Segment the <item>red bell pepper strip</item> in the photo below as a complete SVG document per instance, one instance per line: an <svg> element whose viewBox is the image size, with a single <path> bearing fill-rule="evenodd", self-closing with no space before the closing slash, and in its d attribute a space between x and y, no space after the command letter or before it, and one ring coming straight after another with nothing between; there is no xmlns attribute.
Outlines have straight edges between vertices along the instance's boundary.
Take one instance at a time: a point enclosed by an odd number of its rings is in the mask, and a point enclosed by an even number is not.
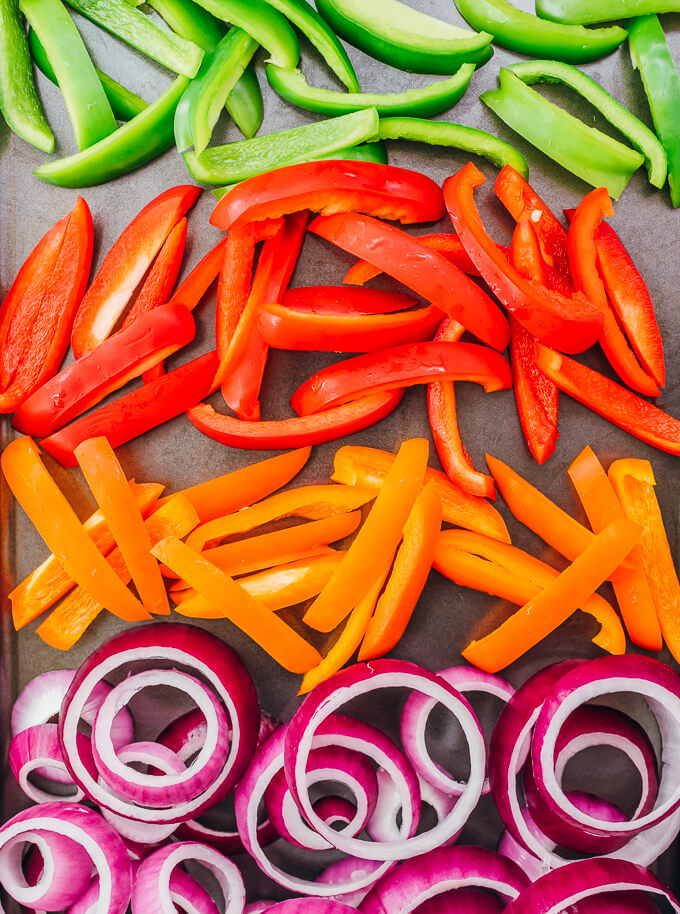
<svg viewBox="0 0 680 914"><path fill-rule="evenodd" d="M95 411L91 412L42 440L41 446L64 467L76 466L74 450L82 442L90 438L104 436L114 449L173 418L205 399L213 390L213 380L218 362L216 352L212 351L152 381L148 382Z"/></svg>
<svg viewBox="0 0 680 914"><path fill-rule="evenodd" d="M211 285L218 278L224 259L224 253L228 238L224 238L210 249L177 288L170 299L170 304L181 304L192 311L201 301Z"/></svg>
<svg viewBox="0 0 680 914"><path fill-rule="evenodd" d="M56 373L67 351L74 316L85 291L90 272L93 248L93 229L90 211L84 199L79 196L72 212L48 233L29 257L8 294L0 312L0 344L2 376L0 399L0 413L14 412L25 399Z"/></svg>
<svg viewBox="0 0 680 914"><path fill-rule="evenodd" d="M603 375L542 345L537 345L537 363L542 372L556 384L562 391L635 437L663 451L680 455L680 421Z"/></svg>
<svg viewBox="0 0 680 914"><path fill-rule="evenodd" d="M626 384L635 390L648 396L658 396L660 391L657 383L640 365L625 336L610 305L605 288L598 271L597 259L596 234L604 216L613 217L614 211L607 190L603 188L597 188L586 195L576 210L570 224L568 241L571 269L575 285L604 313L604 321L600 344L613 368Z"/></svg>
<svg viewBox="0 0 680 914"><path fill-rule="evenodd" d="M187 230L187 218L183 217L172 230L166 239L150 269L133 304L125 316L120 328L124 329L129 326L141 315L169 301L179 274L186 244Z"/></svg>
<svg viewBox="0 0 680 914"><path fill-rule="evenodd" d="M474 200L474 189L484 183L485 177L474 164L468 163L455 175L447 179L444 185L444 199L455 227L468 253L486 282L512 315L532 334L545 342L567 352L581 352L593 345L599 337L603 321L602 313L580 293L568 297L524 278L510 263L485 230Z"/></svg>
<svg viewBox="0 0 680 914"><path fill-rule="evenodd" d="M25 401L14 416L13 425L23 433L41 436L48 436L101 401L105 397L185 345L194 338L195 324L190 312L185 307L165 305L142 316L127 329L120 331L83 357L65 368Z"/></svg>
<svg viewBox="0 0 680 914"><path fill-rule="evenodd" d="M437 221L445 214L440 189L433 180L415 171L372 162L327 160L298 164L266 172L242 182L219 201L210 219L213 225L226 230L268 217L285 215L303 210L319 213L358 211L386 219L408 223Z"/></svg>
<svg viewBox="0 0 680 914"><path fill-rule="evenodd" d="M208 404L202 403L187 412L188 417L194 426L208 436L228 446L249 449L279 449L320 444L335 440L373 426L394 411L403 397L403 390L399 389L359 398L349 403L308 416L258 422L249 422L218 413Z"/></svg>
<svg viewBox="0 0 680 914"><path fill-rule="evenodd" d="M468 275L480 275L469 257L457 235L452 233L437 233L439 234L418 235L418 240L432 250L437 250ZM380 275L382 271L365 260L358 260L343 277L343 283L353 285L362 286L368 281Z"/></svg>
<svg viewBox="0 0 680 914"><path fill-rule="evenodd" d="M71 342L75 358L80 358L109 336L174 226L194 204L202 190L194 185L180 185L159 195L144 208L126 228L108 252L93 282L82 301L75 318Z"/></svg>
<svg viewBox="0 0 680 914"><path fill-rule="evenodd" d="M453 381L436 381L428 385L427 392L428 415L434 441L443 468L449 478L467 492L473 495L495 499L496 494L495 485L491 476L476 470L461 437L457 419L455 389ZM457 342L464 333L464 328L451 318L447 318L441 323L434 342Z"/></svg>
<svg viewBox="0 0 680 914"><path fill-rule="evenodd" d="M508 323L499 308L479 286L439 252L431 250L416 238L402 230L373 218L352 213L343 213L338 215L318 217L310 226L310 230L356 256L365 258L458 321L482 341L502 352L506 347L509 337Z"/></svg>
<svg viewBox="0 0 680 914"><path fill-rule="evenodd" d="M418 300L406 294L373 289L349 288L338 286L310 286L287 289L282 298L282 304L289 309L308 313L348 315L357 314L385 314L408 309L417 306Z"/></svg>
<svg viewBox="0 0 680 914"><path fill-rule="evenodd" d="M345 403L360 396L440 380L465 380L480 383L487 393L512 387L512 377L509 363L498 353L486 347L467 343L428 342L402 345L359 356L334 364L318 372L296 390L289 403L298 415L305 416Z"/></svg>

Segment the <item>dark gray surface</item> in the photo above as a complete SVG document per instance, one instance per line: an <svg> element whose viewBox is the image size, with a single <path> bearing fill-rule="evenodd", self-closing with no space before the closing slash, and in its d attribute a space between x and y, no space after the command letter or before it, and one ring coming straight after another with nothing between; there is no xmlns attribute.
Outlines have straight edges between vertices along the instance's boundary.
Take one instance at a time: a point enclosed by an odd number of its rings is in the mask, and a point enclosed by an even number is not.
<svg viewBox="0 0 680 914"><path fill-rule="evenodd" d="M605 463L624 455L651 458L669 538L677 555L678 531L677 461L636 441L564 396L560 404L560 440L555 454L543 469L532 461L522 435L511 392L486 395L474 385L457 385L458 409L465 442L480 468L485 450L509 462L567 509L582 516L564 470L584 445L590 444ZM640 169L616 206L615 225L650 287L664 339L668 381L659 405L680 416L680 370L676 356L680 341L680 321L676 315L678 216L670 207L667 191L653 191ZM45 157L0 126L0 282L4 293L23 260L43 233L74 204L76 192L43 185L30 173ZM45 547L19 508L7 520L2 544L3 662L0 684L5 722L9 697L37 672L58 667L74 667L102 641L122 627L113 617L102 615L74 650L64 655L46 646L29 628L14 636L8 635L6 592L45 557ZM127 474L141 481L162 481L172 491L267 455L228 449L200 435L183 416L119 450ZM460 662L460 651L496 602L491 598L457 587L433 572L411 625L394 654L436 669ZM517 58L498 48L493 59L474 75L468 94L441 119L489 129L520 148L530 163L532 184L555 210L575 206L589 188L520 140L478 101L479 92L495 86L499 66ZM190 180L181 159L173 150L134 175L82 192L92 210L96 229L95 268L117 236L144 204L167 187ZM296 708L298 677L286 674L226 621L207 625L240 652L254 678L264 709L286 720ZM167 83L167 75L85 23L83 30L99 64L151 101ZM288 396L302 380L333 358L299 353L273 353L263 390L265 418L289 416ZM563 658L598 654L589 640L595 629L579 614L506 672L515 685L541 666ZM352 443L395 449L406 436L429 436L424 389L409 390L399 410L375 428L352 437ZM650 120L642 88L624 47L608 58L583 68L644 120ZM293 282L300 285L339 282L351 259L310 235ZM441 181L468 160L454 151L400 143L389 144L391 163L416 168ZM428 82L428 78L395 71L349 49L365 91L396 91ZM185 273L221 235L207 223L214 200L207 191L191 214ZM266 86L261 52L257 68L265 96L265 133L317 119L284 103ZM59 93L41 78L40 86L48 115L58 137L59 155L75 151ZM485 221L498 241L508 242L512 222L491 193L491 180L478 194ZM463 838L493 844L500 828L488 799L475 815ZM337 443L318 448L296 483L326 481ZM56 470L56 477L85 515L93 507L79 472ZM501 503L514 543L560 563L539 540L512 519ZM212 306L209 302L198 310L199 331L191 354L213 347ZM541 89L592 124L602 126L595 112L571 94L551 88ZM452 22L461 21L450 0L410 0L411 5ZM303 67L310 83L333 85L317 57L303 42ZM665 17L676 54L680 58L679 17ZM219 127L220 138L237 139L237 130L226 122ZM606 371L600 351L587 354L587 363ZM6 814L18 801L15 790L7 790ZM481 159L477 162L491 179L495 170ZM669 879L675 868L670 860L664 872ZM270 894L263 884L258 894Z"/></svg>

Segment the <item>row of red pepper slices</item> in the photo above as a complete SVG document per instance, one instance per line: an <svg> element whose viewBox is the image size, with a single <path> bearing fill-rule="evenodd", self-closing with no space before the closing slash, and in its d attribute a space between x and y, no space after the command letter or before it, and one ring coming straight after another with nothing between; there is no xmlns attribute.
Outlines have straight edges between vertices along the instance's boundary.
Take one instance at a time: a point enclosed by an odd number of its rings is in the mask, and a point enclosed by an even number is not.
<svg viewBox="0 0 680 914"><path fill-rule="evenodd" d="M195 186L178 186L160 195L144 208L113 245L87 291L93 248L92 218L84 199L46 234L23 265L0 310L0 411L15 413L14 424L21 432L43 438L43 447L65 466L75 465L74 449L86 439L104 434L115 447L185 411L196 428L227 445L252 448L289 448L330 441L372 425L397 408L406 386L428 383L428 412L437 449L448 476L471 495L495 497L494 479L474 468L458 431L454 381L476 381L488 392L513 386L522 425L531 452L541 464L553 453L557 437L558 393L560 389L647 443L680 455L680 423L640 396L657 396L664 381L663 345L649 292L617 234L603 219L614 212L605 189L592 190L568 217L568 231L519 173L507 165L497 177L495 192L517 223L509 249L496 244L486 232L473 195L485 178L471 162L440 186L420 173L374 163L330 161L296 165L245 181L219 201L210 222L229 232L175 289L187 238L187 213L201 193ZM269 348L362 353L317 372L290 399L297 417L261 422L259 396ZM308 231L360 258L339 287L288 288ZM162 362L193 339L196 328L191 314L217 278L216 349L166 374ZM637 394L567 356L590 348L599 341L615 373ZM441 220L447 211L457 232L415 237L385 219L406 224ZM430 304L420 308L412 296L360 287L383 271ZM131 380L142 376L144 384L105 406L81 415ZM219 387L233 415L220 414L204 400ZM58 372L70 340L76 361ZM466 330L481 342L459 342ZM510 345L511 366L500 354Z"/></svg>

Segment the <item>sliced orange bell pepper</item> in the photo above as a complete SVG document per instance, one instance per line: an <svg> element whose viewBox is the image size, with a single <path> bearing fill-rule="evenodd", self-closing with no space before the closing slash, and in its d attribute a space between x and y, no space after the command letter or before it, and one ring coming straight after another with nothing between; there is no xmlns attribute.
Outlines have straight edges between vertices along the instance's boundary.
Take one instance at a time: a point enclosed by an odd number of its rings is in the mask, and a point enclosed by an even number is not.
<svg viewBox="0 0 680 914"><path fill-rule="evenodd" d="M680 660L680 585L657 497L654 490L655 480L650 461L638 459L624 459L613 462L609 469L608 476L626 517L638 524L642 531L640 545L642 563L654 601L662 636L675 660Z"/></svg>
<svg viewBox="0 0 680 914"><path fill-rule="evenodd" d="M130 490L123 470L111 446L105 437L89 438L77 446L74 451L77 461L113 535L128 568L133 582L145 608L151 613L169 615L170 611L164 584L158 564L150 553L151 543L144 521Z"/></svg>
<svg viewBox="0 0 680 914"><path fill-rule="evenodd" d="M187 542L191 548L201 551L208 545L237 534L245 533L272 521L291 516L316 519L352 512L373 499L376 493L368 487L337 485L310 485L278 493L247 508L215 519L201 526L191 534Z"/></svg>
<svg viewBox="0 0 680 914"><path fill-rule="evenodd" d="M630 568L630 572L617 574L612 584L629 636L634 643L648 650L657 651L662 649L663 643L653 598L644 569L641 547L637 545L628 557L627 564ZM590 447L586 447L569 466L568 472L594 532L598 533L615 518L623 515L621 504L600 462Z"/></svg>
<svg viewBox="0 0 680 914"><path fill-rule="evenodd" d="M508 543L510 539L505 523L499 512L484 498L470 495L453 483L440 471L428 467L425 480L435 482L441 499L444 521L468 529L481 533ZM352 445L346 445L336 452L332 479L337 482L370 487L377 491L382 484L395 458L390 452L374 448Z"/></svg>
<svg viewBox="0 0 680 914"><path fill-rule="evenodd" d="M48 645L61 650L69 650L77 641L102 611L104 607L90 596L84 588L79 586L69 594L50 614L37 629L37 633ZM183 496L177 495L171 498L146 519L145 526L153 545L168 536L183 537L198 524L198 517L191 504ZM120 549L115 549L108 557L108 563L124 585L130 581L130 574Z"/></svg>
<svg viewBox="0 0 680 914"><path fill-rule="evenodd" d="M70 576L115 615L127 621L136 621L151 618L149 614L129 589L122 584L89 536L73 509L43 464L38 447L29 436L14 439L3 451L1 461L2 468L9 487L49 548Z"/></svg>
<svg viewBox="0 0 680 914"><path fill-rule="evenodd" d="M439 572L459 585L484 592L521 606L536 596L560 575L552 566L517 548L468 531L448 530L442 532L438 539L433 565ZM624 654L626 649L626 636L619 617L613 606L597 593L592 593L580 607L581 611L590 615L600 624L600 630L592 639L593 643L612 654Z"/></svg>
<svg viewBox="0 0 680 914"><path fill-rule="evenodd" d="M384 479L371 510L348 550L343 561L326 586L305 614L303 621L318 631L329 632L342 622L363 597L381 572L401 540L403 529L424 482L430 445L426 439L414 438L403 443Z"/></svg>
<svg viewBox="0 0 680 914"><path fill-rule="evenodd" d="M435 483L431 481L426 484L416 500L403 529L403 539L398 551L385 589L380 597L365 634L358 657L361 662L383 656L395 647L406 629L427 581L431 569L438 537L441 530L442 516L441 502Z"/></svg>
<svg viewBox="0 0 680 914"><path fill-rule="evenodd" d="M265 607L261 601L252 596L232 578L223 572L186 544L175 538L166 538L156 545L152 551L157 558L177 573L214 607L225 608L227 618L253 640L285 669L295 673L303 673L315 666L321 659L319 652L278 616Z"/></svg>
<svg viewBox="0 0 680 914"><path fill-rule="evenodd" d="M75 582L68 574L55 556L51 554L45 561L21 582L9 595L12 605L12 613L15 629L18 630L36 619L76 586ZM105 521L101 510L97 510L82 525L96 546L103 555L108 555L116 545L113 536ZM137 484L134 480L130 480L129 485L136 503L143 516L146 516L155 505L163 490L163 486L155 483Z"/></svg>
<svg viewBox="0 0 680 914"><path fill-rule="evenodd" d="M486 637L471 642L462 653L466 660L484 671L494 673L508 666L550 634L586 601L620 564L640 538L641 528L624 517L619 517L597 534L584 552L577 558L543 590Z"/></svg>

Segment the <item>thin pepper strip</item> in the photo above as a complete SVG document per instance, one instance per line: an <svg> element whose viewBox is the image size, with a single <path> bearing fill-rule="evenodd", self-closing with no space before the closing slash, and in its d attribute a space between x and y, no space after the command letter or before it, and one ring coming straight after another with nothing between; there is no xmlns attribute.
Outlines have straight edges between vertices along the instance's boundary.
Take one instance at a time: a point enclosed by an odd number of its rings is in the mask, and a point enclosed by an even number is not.
<svg viewBox="0 0 680 914"><path fill-rule="evenodd" d="M680 12L680 4L675 0L600 0L595 6L588 0L537 0L537 13L545 19L557 22L574 23L593 23L610 21L618 19L628 19L648 13Z"/></svg>
<svg viewBox="0 0 680 914"><path fill-rule="evenodd" d="M292 577L293 583L297 580L303 566L308 568L308 564L314 560L339 554L336 550L326 545L318 545L305 550L285 552L276 561L264 560L260 563L254 561L252 569L245 571L243 575L238 577L240 583L260 572L276 569L282 566L291 566L295 569ZM185 581L177 579L170 589L169 595L173 602L178 606L191 601L200 601L205 606L207 605ZM205 550L204 554L222 570L234 577L236 573L228 567L222 567L218 561L214 561L210 554L224 547L217 547L211 550ZM282 590L272 594L274 602L278 599L278 594L284 592L287 583L281 578L275 578L276 586L281 585ZM170 578L176 577L175 573L165 568L165 575ZM267 591L262 587L256 595L260 596ZM258 577L256 582L261 581L266 579ZM294 605L294 601L282 605ZM316 596L316 591L309 596ZM264 600L269 605L269 601Z"/></svg>
<svg viewBox="0 0 680 914"><path fill-rule="evenodd" d="M183 216L169 233L152 264L131 307L126 314L121 325L122 330L144 313L169 302L181 268L187 238L187 219Z"/></svg>
<svg viewBox="0 0 680 914"><path fill-rule="evenodd" d="M282 296L282 305L290 310L314 314L365 315L386 314L409 309L418 305L418 299L402 293L390 292L377 289L347 288L340 286L306 286L287 289Z"/></svg>
<svg viewBox="0 0 680 914"><path fill-rule="evenodd" d="M439 233L417 236L419 241L430 249L438 251L451 261L460 269L468 275L479 275L478 271L470 259L457 235L452 233ZM382 271L366 260L358 260L347 272L343 278L343 283L362 287L368 281L381 275Z"/></svg>
<svg viewBox="0 0 680 914"><path fill-rule="evenodd" d="M225 250L228 240L227 236L210 249L186 277L180 283L168 303L175 304L182 304L191 311L199 304L210 287L219 275L222 264L224 260Z"/></svg>
<svg viewBox="0 0 680 914"><path fill-rule="evenodd" d="M245 70L240 79L230 93L225 106L228 113L245 138L251 138L258 132L264 117L264 105L262 93L253 61L252 60Z"/></svg>
<svg viewBox="0 0 680 914"><path fill-rule="evenodd" d="M84 587L91 596L120 618L130 621L152 618L128 588L122 584L84 528L74 511L44 466L37 445L28 437L20 437L11 442L2 453L1 462L3 472L10 489L49 548L71 578Z"/></svg>

